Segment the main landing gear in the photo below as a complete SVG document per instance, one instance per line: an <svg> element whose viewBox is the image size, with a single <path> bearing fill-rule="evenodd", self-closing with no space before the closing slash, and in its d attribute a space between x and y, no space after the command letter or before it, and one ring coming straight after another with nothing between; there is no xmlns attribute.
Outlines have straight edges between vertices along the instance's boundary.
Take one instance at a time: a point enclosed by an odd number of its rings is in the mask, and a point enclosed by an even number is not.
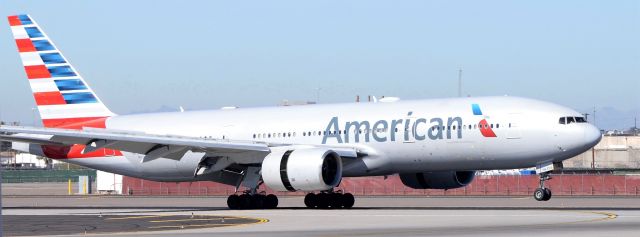
<svg viewBox="0 0 640 237"><path fill-rule="evenodd" d="M305 197L304 201L305 205L309 208L328 209L348 209L354 206L355 200L354 196L350 193L345 193L329 191L324 191L316 194L314 193L308 193Z"/></svg>
<svg viewBox="0 0 640 237"><path fill-rule="evenodd" d="M278 205L278 199L276 195L270 194L268 195L256 193L252 194L248 192L243 194L239 195L234 194L229 196L227 199L227 204L230 209L275 209Z"/></svg>
<svg viewBox="0 0 640 237"><path fill-rule="evenodd" d="M539 186L534 192L534 198L538 201L547 201L551 199L552 193L550 189L544 186L544 182L551 179L551 175L550 177L549 174L550 172L542 172L544 173L540 173L540 177Z"/></svg>

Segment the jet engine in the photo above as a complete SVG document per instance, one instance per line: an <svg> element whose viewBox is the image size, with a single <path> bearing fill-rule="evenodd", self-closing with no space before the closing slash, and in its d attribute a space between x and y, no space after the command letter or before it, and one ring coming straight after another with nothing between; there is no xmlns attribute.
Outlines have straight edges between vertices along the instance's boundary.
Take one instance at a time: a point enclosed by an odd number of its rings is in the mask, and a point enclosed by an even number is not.
<svg viewBox="0 0 640 237"><path fill-rule="evenodd" d="M273 150L270 154L266 156L262 164L262 177L265 184L272 189L278 191L322 191L330 189L336 186L340 183L342 176L342 162L340 156L335 152L331 150L323 148L303 148L292 150Z"/></svg>
<svg viewBox="0 0 640 237"><path fill-rule="evenodd" d="M420 173L400 174L400 177L403 184L409 187L416 189L450 189L463 187L471 183L475 176L475 171L441 171L439 172L424 172Z"/></svg>

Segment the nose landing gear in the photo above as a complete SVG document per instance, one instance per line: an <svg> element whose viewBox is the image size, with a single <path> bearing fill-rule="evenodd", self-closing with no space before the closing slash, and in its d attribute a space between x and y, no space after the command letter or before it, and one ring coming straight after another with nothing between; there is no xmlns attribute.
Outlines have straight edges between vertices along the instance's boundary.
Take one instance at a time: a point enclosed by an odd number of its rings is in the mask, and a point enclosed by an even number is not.
<svg viewBox="0 0 640 237"><path fill-rule="evenodd" d="M551 175L550 177L549 174L550 172L545 172L540 174L540 177L539 186L534 192L534 198L538 201L547 201L551 199L552 193L550 189L544 186L544 182L551 179Z"/></svg>
<svg viewBox="0 0 640 237"><path fill-rule="evenodd" d="M538 201L547 201L551 199L552 193L550 189L544 186L544 182L551 179L550 173L556 170L560 170L564 168L562 162L547 162L536 165L536 171L540 176L539 186L534 192L534 198Z"/></svg>

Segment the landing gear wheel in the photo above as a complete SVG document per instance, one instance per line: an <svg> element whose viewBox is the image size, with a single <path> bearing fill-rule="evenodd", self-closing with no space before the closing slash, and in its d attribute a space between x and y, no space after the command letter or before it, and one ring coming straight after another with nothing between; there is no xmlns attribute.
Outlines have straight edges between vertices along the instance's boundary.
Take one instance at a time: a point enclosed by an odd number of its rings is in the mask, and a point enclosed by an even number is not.
<svg viewBox="0 0 640 237"><path fill-rule="evenodd" d="M547 188L537 188L534 193L534 198L538 201L549 201L552 195L551 190Z"/></svg>
<svg viewBox="0 0 640 237"><path fill-rule="evenodd" d="M341 209L343 206L343 202L342 198L343 194L339 193L330 193L329 195L328 193L329 200L329 204L330 208L335 209Z"/></svg>
<svg viewBox="0 0 640 237"><path fill-rule="evenodd" d="M252 209L264 209L265 207L265 201L266 197L263 195L257 194L251 196L251 204Z"/></svg>
<svg viewBox="0 0 640 237"><path fill-rule="evenodd" d="M228 208L233 210L235 209L239 209L239 205L240 201L239 197L236 195L229 195L227 201Z"/></svg>
<svg viewBox="0 0 640 237"><path fill-rule="evenodd" d="M316 208L318 203L318 198L316 194L312 193L308 193L305 197L304 202L306 207L309 208Z"/></svg>
<svg viewBox="0 0 640 237"><path fill-rule="evenodd" d="M278 200L277 196L273 195L274 194L270 194L265 197L265 209L273 209L277 208L278 204Z"/></svg>
<svg viewBox="0 0 640 237"><path fill-rule="evenodd" d="M306 208L329 209L347 209L352 208L355 202L355 198L351 193L329 192L321 192L316 194L312 193L308 193L305 197L304 201Z"/></svg>
<svg viewBox="0 0 640 237"><path fill-rule="evenodd" d="M544 201L544 200L546 196L544 189L540 188L537 188L534 192L534 198L538 201Z"/></svg>
<svg viewBox="0 0 640 237"><path fill-rule="evenodd" d="M330 204L329 195L330 194L324 193L320 193L316 195L317 199L317 208L322 209L328 209Z"/></svg>
<svg viewBox="0 0 640 237"><path fill-rule="evenodd" d="M552 193L550 189L546 188L544 189L545 195L545 199L544 197L543 201L547 201L550 200L551 196L552 198Z"/></svg>
<svg viewBox="0 0 640 237"><path fill-rule="evenodd" d="M346 193L342 195L343 208L348 209L352 208L355 202L355 200L354 196L350 193Z"/></svg>
<svg viewBox="0 0 640 237"><path fill-rule="evenodd" d="M252 200L251 195L245 194L243 194L239 196L239 209L251 209L252 207Z"/></svg>

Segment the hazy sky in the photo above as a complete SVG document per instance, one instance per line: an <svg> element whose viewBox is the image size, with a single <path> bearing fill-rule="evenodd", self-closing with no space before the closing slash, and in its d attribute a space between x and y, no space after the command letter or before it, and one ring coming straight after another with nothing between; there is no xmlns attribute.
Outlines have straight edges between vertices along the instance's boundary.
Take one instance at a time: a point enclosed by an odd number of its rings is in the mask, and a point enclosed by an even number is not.
<svg viewBox="0 0 640 237"><path fill-rule="evenodd" d="M320 103L353 101L356 94L398 96L404 99L451 97L457 95L457 69L463 67L464 93L476 96L507 94L542 99L582 110L596 106L628 111L640 109L640 1L343 1L23 1L4 1L0 5L0 13L5 16L20 13L31 14L108 106L117 113L155 110L163 106L205 109L232 105L246 107L277 105L281 100L314 100L320 87ZM1 76L0 119L31 121L34 102L6 19L0 29L0 70Z"/></svg>

